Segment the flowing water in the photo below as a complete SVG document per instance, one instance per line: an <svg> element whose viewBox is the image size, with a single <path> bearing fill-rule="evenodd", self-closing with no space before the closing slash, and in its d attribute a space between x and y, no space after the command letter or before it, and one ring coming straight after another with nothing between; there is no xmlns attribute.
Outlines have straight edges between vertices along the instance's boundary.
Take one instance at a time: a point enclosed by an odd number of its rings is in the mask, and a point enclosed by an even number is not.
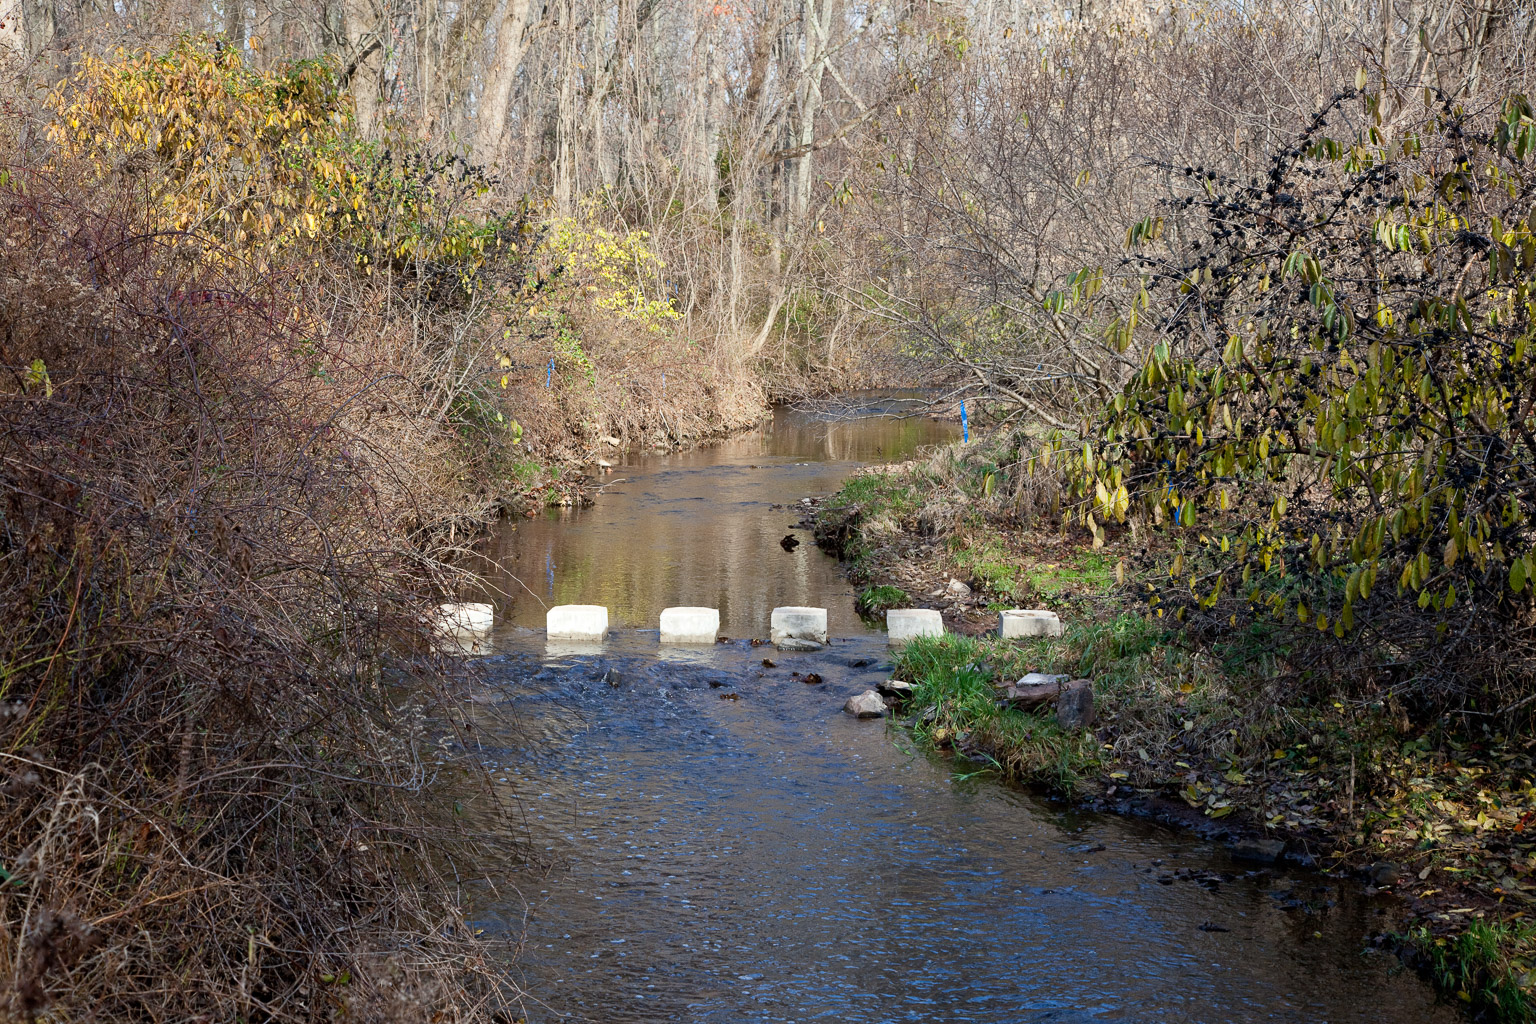
<svg viewBox="0 0 1536 1024"><path fill-rule="evenodd" d="M964 766L916 752L900 732L839 713L844 698L881 680L890 662L882 635L855 616L852 590L787 510L803 495L830 492L858 464L900 459L951 434L932 420L888 418L875 401L857 418L781 410L762 430L691 454L631 457L612 471L594 508L506 525L490 552L505 566L488 690L478 696L485 753L506 796L520 802L523 825L477 895L481 927L527 937L515 976L530 994L529 1021L1170 1022L1449 1022L1459 1019L1388 954L1366 950L1365 937L1383 926L1387 906L1324 874L1232 863L1221 846L1140 820L1083 813L962 773ZM786 604L828 607L834 642L825 653L788 655L746 641L766 634L770 609ZM606 603L615 629L600 649L547 646L541 631L546 603ZM719 606L729 645L671 652L657 647L657 615L670 605ZM532 871L513 845L530 848L552 867ZM793 531L803 542L787 552L779 541Z"/></svg>

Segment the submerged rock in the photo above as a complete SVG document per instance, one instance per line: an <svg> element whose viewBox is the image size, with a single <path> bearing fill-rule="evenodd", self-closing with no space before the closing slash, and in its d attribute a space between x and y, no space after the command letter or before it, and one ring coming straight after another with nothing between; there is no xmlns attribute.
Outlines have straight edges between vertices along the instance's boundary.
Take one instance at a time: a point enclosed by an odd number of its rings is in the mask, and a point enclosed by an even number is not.
<svg viewBox="0 0 1536 1024"><path fill-rule="evenodd" d="M816 641L794 637L785 637L777 641L775 645L779 650L789 652L813 652L823 650L825 645Z"/></svg>
<svg viewBox="0 0 1536 1024"><path fill-rule="evenodd" d="M1276 839L1241 839L1233 845L1231 853L1235 859L1264 863L1273 863L1283 856L1286 846L1284 841Z"/></svg>
<svg viewBox="0 0 1536 1024"><path fill-rule="evenodd" d="M1369 875L1373 883L1378 886L1389 886L1397 884L1402 878L1402 872L1398 865L1387 862L1378 862L1371 865L1368 870Z"/></svg>
<svg viewBox="0 0 1536 1024"><path fill-rule="evenodd" d="M876 691L868 690L861 694L848 698L843 707L844 711L859 718L875 718L884 716L887 709L884 701Z"/></svg>

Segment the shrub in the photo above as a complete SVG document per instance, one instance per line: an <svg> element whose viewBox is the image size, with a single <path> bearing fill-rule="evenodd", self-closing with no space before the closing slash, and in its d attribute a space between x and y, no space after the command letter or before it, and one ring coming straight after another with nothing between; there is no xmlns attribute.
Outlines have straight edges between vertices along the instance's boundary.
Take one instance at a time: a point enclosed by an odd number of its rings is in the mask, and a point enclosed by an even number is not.
<svg viewBox="0 0 1536 1024"><path fill-rule="evenodd" d="M313 314L305 245L264 243L257 254L218 214L188 217L203 167L167 156L175 172L156 179L108 136L71 136L44 153L7 138L0 191L0 553L0 783L0 1017L317 1020L474 1017L493 995L492 971L438 868L469 842L450 814L442 780L474 771L441 746L457 720L425 651L421 613L449 587L438 549L407 544L402 524L443 514L412 494L443 444L374 412L409 400L405 361L354 339L346 316ZM150 63L122 81L153 82L165 67Z"/></svg>
<svg viewBox="0 0 1536 1024"><path fill-rule="evenodd" d="M1094 533L1132 513L1174 538L1170 580L1150 600L1177 613L1206 610L1230 621L1260 613L1376 650L1436 703L1480 701L1487 685L1507 707L1531 693L1530 629L1536 554L1530 467L1536 459L1536 353L1531 345L1536 273L1536 189L1528 167L1536 127L1528 102L1516 96L1494 111L1468 112L1447 103L1417 130L1391 134L1376 115L1379 96L1352 93L1336 99L1258 180L1234 180L1184 167L1192 194L1128 232L1144 289L1110 334L1129 345L1137 318L1154 336L1141 369L1095 420L1085 441L1057 440L1053 454L1068 461L1080 517Z"/></svg>

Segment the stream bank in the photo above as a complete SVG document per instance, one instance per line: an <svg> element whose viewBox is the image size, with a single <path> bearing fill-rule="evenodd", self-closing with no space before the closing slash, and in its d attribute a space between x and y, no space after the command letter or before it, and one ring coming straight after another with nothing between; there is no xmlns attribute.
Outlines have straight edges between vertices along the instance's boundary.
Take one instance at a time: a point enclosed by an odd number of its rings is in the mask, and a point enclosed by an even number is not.
<svg viewBox="0 0 1536 1024"><path fill-rule="evenodd" d="M919 459L858 474L821 504L817 541L842 559L866 607L939 607L955 636L910 647L898 670L919 688L913 703L939 709L915 731L920 743L970 755L1009 779L1074 797L1095 807L1183 820L1208 835L1268 844L1401 901L1406 920L1393 931L1396 945L1451 996L1498 1020L1531 1021L1536 931L1525 922L1536 899L1536 852L1525 833L1536 817L1536 766L1525 738L1450 720L1418 724L1390 697L1365 702L1317 687L1304 692L1283 684L1296 673L1264 629L1202 633L1180 626L1147 603L1126 566L1156 542L1121 534L1102 547L1044 524L1061 521L1050 479L1011 474L1005 437L934 451ZM1099 713L1091 744L1065 734L1049 718L1000 708L995 687L1031 671L1093 678ZM1067 630L1061 640L1014 643L995 640L996 612L1011 606L1058 610Z"/></svg>

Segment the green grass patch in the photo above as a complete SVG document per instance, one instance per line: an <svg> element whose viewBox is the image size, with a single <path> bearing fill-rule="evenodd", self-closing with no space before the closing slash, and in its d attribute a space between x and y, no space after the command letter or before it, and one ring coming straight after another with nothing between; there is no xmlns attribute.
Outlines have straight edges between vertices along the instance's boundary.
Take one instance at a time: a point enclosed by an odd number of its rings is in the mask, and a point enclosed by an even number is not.
<svg viewBox="0 0 1536 1024"><path fill-rule="evenodd" d="M919 741L933 747L945 747L968 734L967 749L994 766L1005 779L1067 792L1082 775L1094 772L1099 766L1099 744L1089 731L1067 732L1058 726L1050 710L1032 714L999 706L993 683L1022 675L1028 668L1028 649L994 639L950 635L915 639L897 656L896 673L914 684L912 732Z"/></svg>
<svg viewBox="0 0 1536 1024"><path fill-rule="evenodd" d="M1062 638L1012 641L989 640L995 661L1020 675L1028 671L1064 673L1077 677L1092 678L1100 689L1110 692L1152 671L1149 658L1165 640L1167 630L1159 623L1135 612L1127 612L1103 621L1081 619L1069 621Z"/></svg>
<svg viewBox="0 0 1536 1024"><path fill-rule="evenodd" d="M1011 598L1019 594L1023 573L1018 556L1007 549L999 540L989 536L979 540L957 538L952 547L955 563L971 580L982 585L987 591Z"/></svg>
<svg viewBox="0 0 1536 1024"><path fill-rule="evenodd" d="M903 516L917 512L922 507L922 497L912 481L899 474L891 472L872 472L858 474L848 479L829 503L829 507L843 507L860 506L861 515L866 518L889 514Z"/></svg>
<svg viewBox="0 0 1536 1024"><path fill-rule="evenodd" d="M877 521L884 522L886 531L893 532L908 524L923 505L921 494L908 477L894 472L871 472L852 476L829 500L818 515L816 527L818 542L834 549L840 558L853 563L850 568L856 579L859 575L860 563L872 550L864 535L864 525Z"/></svg>
<svg viewBox="0 0 1536 1024"><path fill-rule="evenodd" d="M1484 1014L1502 1022L1536 1022L1536 1003L1530 983L1532 964L1536 959L1536 926L1506 922L1490 923L1474 919L1464 932L1453 936L1435 937L1425 928L1415 929L1406 936L1407 941L1426 957L1431 975L1436 985Z"/></svg>
<svg viewBox="0 0 1536 1024"><path fill-rule="evenodd" d="M1087 549L1072 552L1058 562L1027 564L1025 559L1007 547L997 534L983 532L952 539L950 548L957 567L990 592L1011 600L1027 597L1047 601L1073 596L1108 594L1115 585L1115 560L1103 551Z"/></svg>
<svg viewBox="0 0 1536 1024"><path fill-rule="evenodd" d="M878 618L888 609L905 606L910 600L910 596L902 589L893 585L880 585L861 590L856 599L856 609L860 615L866 618Z"/></svg>
<svg viewBox="0 0 1536 1024"><path fill-rule="evenodd" d="M1058 563L1037 564L1026 571L1025 578L1034 591L1046 597L1055 597L1070 593L1091 593L1100 594L1108 592L1114 584L1115 560L1103 550L1084 549L1073 553Z"/></svg>

